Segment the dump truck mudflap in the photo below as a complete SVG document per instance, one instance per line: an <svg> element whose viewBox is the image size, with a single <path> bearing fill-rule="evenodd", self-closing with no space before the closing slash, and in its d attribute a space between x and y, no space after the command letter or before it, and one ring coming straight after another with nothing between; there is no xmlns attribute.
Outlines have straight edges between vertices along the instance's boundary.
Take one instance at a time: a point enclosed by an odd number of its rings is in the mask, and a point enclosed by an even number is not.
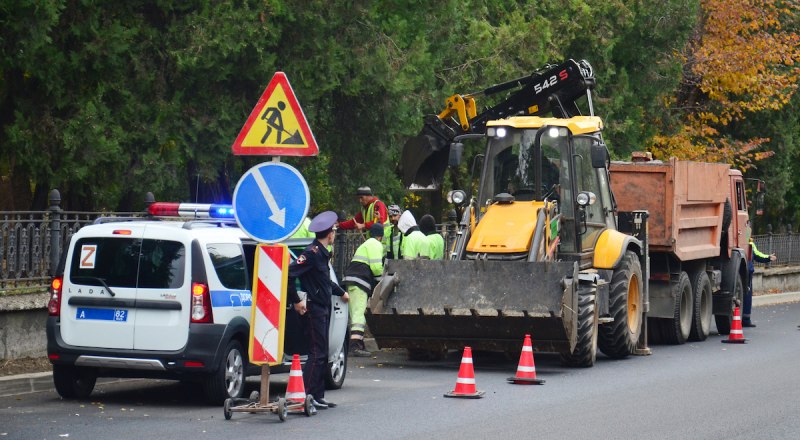
<svg viewBox="0 0 800 440"><path fill-rule="evenodd" d="M518 351L525 334L532 334L534 348L541 351L573 352L577 336L577 303L578 266L576 262L519 262L480 260L389 260L385 267L384 275L369 301L366 316L370 331L380 348L402 348L428 350L461 349L470 345L474 350Z"/></svg>

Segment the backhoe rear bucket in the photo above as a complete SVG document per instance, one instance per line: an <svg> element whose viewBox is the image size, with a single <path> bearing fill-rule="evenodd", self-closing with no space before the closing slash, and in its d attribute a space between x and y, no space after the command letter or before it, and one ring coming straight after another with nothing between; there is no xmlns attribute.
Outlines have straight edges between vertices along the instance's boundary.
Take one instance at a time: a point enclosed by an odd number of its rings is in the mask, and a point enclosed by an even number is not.
<svg viewBox="0 0 800 440"><path fill-rule="evenodd" d="M518 351L525 334L533 334L534 347L541 351L572 352L576 344L577 326L577 285L578 267L575 262L538 262L422 260L389 260L386 266L383 279L368 302L367 320L370 331L381 348L391 347L426 350L462 349L465 345L477 350L504 351L509 352Z"/></svg>
<svg viewBox="0 0 800 440"><path fill-rule="evenodd" d="M450 141L456 133L434 115L429 115L423 128L418 135L408 139L403 148L400 163L400 170L403 183L407 188L415 190L427 189L434 190L440 188L448 164L450 148Z"/></svg>

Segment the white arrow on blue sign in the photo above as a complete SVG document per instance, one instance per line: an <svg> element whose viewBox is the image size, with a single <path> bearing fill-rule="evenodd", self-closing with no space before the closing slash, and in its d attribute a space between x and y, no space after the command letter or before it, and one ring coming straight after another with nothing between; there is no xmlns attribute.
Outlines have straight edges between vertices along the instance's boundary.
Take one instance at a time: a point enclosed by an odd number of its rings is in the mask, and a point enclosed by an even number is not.
<svg viewBox="0 0 800 440"><path fill-rule="evenodd" d="M234 216L241 229L249 236L260 242L271 243L279 242L291 236L299 227L307 216L310 202L310 193L306 182L298 170L284 163L278 162L266 162L255 166L246 172L237 183L233 197Z"/></svg>

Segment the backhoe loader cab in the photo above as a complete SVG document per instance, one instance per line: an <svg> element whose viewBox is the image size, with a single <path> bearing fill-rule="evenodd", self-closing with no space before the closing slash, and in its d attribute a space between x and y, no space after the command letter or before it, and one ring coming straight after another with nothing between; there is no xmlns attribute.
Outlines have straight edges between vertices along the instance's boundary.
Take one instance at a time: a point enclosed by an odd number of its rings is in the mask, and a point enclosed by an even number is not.
<svg viewBox="0 0 800 440"><path fill-rule="evenodd" d="M616 229L605 167L595 168L598 148L605 150L600 135L602 123L599 117L575 117L567 119L532 117L515 117L487 123L488 142L476 203L476 228L467 247L466 258L483 258L514 259L513 253L520 253L519 257L534 261L553 259L553 252L541 254L532 253L528 246L532 239L539 209L549 207L543 211L550 216L551 232L543 240L545 247L550 247L557 235L559 254L570 255L576 260L581 252L592 250L600 232L607 228ZM519 246L505 245L496 240L508 240L510 235L519 235ZM578 204L580 193L586 193L586 205ZM491 211L497 211L497 215L486 215ZM494 240L486 235L498 235Z"/></svg>

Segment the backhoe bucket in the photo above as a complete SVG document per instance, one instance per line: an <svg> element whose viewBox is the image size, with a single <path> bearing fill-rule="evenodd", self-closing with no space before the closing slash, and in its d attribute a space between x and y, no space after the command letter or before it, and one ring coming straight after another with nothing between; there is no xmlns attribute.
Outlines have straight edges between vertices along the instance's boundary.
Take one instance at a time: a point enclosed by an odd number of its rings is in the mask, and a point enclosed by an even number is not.
<svg viewBox="0 0 800 440"><path fill-rule="evenodd" d="M576 344L577 326L577 293L578 267L575 262L538 262L423 260L389 260L386 266L383 277L369 301L366 315L369 329L381 348L389 347L428 350L460 349L467 345L477 350L503 351L510 352L518 351L525 334L533 334L534 345L539 351L572 352Z"/></svg>
<svg viewBox="0 0 800 440"><path fill-rule="evenodd" d="M448 164L450 145L450 140L454 135L446 125L437 119L433 122L430 118L436 118L435 115L431 115L419 134L409 139L404 145L401 157L400 166L401 177L404 185L411 190L434 190L440 187Z"/></svg>

